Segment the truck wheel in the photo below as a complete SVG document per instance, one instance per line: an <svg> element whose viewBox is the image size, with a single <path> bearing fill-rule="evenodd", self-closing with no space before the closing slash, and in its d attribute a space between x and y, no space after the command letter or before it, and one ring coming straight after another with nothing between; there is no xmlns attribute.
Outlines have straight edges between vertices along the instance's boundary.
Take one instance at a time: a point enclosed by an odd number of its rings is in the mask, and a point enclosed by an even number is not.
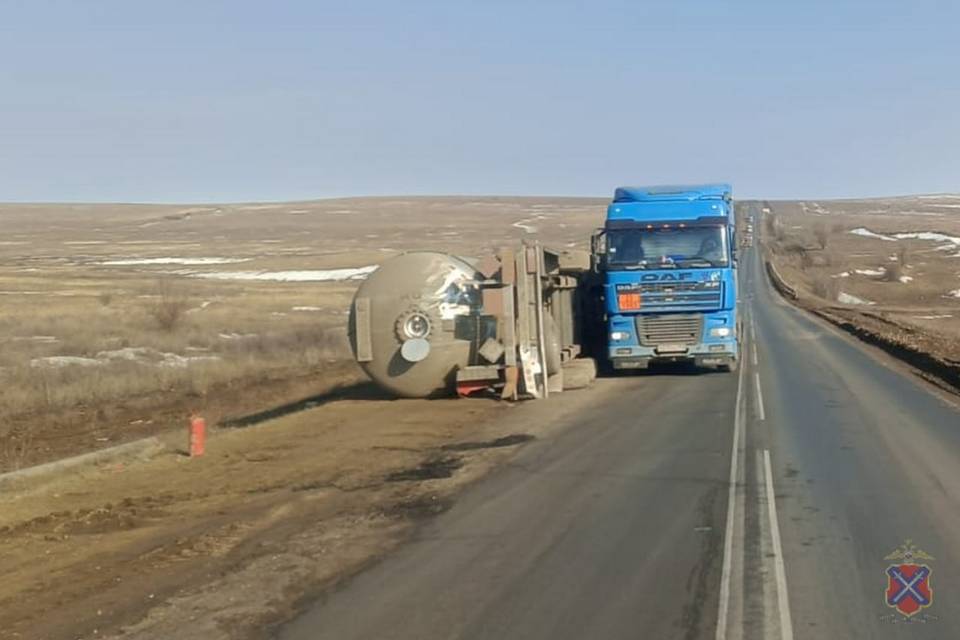
<svg viewBox="0 0 960 640"><path fill-rule="evenodd" d="M731 359L728 363L719 365L718 367L719 371L726 372L733 372L737 370L738 364L738 359Z"/></svg>
<svg viewBox="0 0 960 640"><path fill-rule="evenodd" d="M571 390L585 388L589 386L596 378L596 364L594 360L590 358L581 358L569 361L563 365L563 386L564 390Z"/></svg>

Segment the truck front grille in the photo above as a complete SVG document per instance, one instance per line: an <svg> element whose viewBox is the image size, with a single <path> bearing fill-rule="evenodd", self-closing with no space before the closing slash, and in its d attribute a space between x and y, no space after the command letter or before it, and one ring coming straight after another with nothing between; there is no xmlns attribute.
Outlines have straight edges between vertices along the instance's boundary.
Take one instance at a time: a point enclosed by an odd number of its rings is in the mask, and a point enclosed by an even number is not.
<svg viewBox="0 0 960 640"><path fill-rule="evenodd" d="M645 283L640 286L644 309L669 308L679 308L712 310L720 307L722 302L722 282L696 282L694 283Z"/></svg>
<svg viewBox="0 0 960 640"><path fill-rule="evenodd" d="M656 346L664 344L678 344L691 345L700 342L702 327L702 316L698 315L677 314L657 315L646 315L640 314L636 318L637 335L642 346Z"/></svg>

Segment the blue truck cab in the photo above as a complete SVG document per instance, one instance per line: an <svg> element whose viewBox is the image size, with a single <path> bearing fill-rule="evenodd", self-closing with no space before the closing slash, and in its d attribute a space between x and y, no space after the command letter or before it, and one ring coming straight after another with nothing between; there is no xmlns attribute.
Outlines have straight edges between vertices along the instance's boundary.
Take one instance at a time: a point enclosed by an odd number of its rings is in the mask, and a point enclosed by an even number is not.
<svg viewBox="0 0 960 640"><path fill-rule="evenodd" d="M731 371L738 365L740 328L737 305L735 216L730 185L724 184L678 186L618 187L608 208L604 227L594 238L594 256L602 281L607 334L607 356L614 369L643 369L655 361L684 362Z"/></svg>

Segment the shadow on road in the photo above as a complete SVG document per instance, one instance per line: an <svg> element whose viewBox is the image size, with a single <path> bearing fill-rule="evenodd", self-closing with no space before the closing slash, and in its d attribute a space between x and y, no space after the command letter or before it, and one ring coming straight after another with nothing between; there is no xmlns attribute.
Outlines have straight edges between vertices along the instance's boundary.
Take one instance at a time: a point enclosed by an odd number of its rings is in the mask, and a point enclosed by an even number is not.
<svg viewBox="0 0 960 640"><path fill-rule="evenodd" d="M650 365L648 369L614 369L608 365L603 366L598 369L598 377L687 377L725 373L713 368L699 367L687 362L677 362L673 363L655 363Z"/></svg>
<svg viewBox="0 0 960 640"><path fill-rule="evenodd" d="M229 428L239 428L251 426L270 420L282 417L320 406L333 401L346 400L392 400L397 399L378 387L373 382L366 381L358 383L336 387L326 392L274 407L269 408L255 413L223 420L218 426Z"/></svg>

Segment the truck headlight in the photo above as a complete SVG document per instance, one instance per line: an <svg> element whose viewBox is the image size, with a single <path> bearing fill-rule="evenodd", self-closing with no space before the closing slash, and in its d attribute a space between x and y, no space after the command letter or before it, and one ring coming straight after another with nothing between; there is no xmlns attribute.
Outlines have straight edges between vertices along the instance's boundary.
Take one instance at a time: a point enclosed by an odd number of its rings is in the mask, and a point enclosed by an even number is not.
<svg viewBox="0 0 960 640"><path fill-rule="evenodd" d="M716 327L710 329L710 335L713 337L718 337L722 338L727 337L731 335L731 329L728 327Z"/></svg>
<svg viewBox="0 0 960 640"><path fill-rule="evenodd" d="M630 333L625 331L613 331L610 335L611 340L616 341L630 339Z"/></svg>

